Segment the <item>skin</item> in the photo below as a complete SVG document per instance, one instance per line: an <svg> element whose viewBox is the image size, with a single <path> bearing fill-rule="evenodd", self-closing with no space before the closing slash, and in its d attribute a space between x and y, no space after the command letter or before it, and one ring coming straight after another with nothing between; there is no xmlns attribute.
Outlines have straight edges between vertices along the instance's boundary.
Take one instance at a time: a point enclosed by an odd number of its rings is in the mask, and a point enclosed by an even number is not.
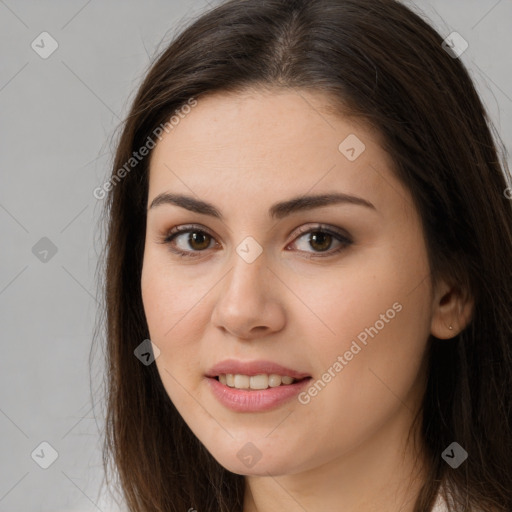
<svg viewBox="0 0 512 512"><path fill-rule="evenodd" d="M463 306L455 290L442 280L433 290L421 222L408 190L394 177L390 156L381 149L378 134L364 125L328 111L328 98L319 92L246 90L242 93L217 93L199 98L197 106L157 144L151 155L148 204L161 192L183 193L211 203L225 216L222 220L167 203L148 210L141 288L151 339L161 352L155 362L168 395L193 432L224 468L246 476L245 512L342 510L346 512L411 511L424 475L421 439L416 431L409 445L404 444L414 415L419 406L425 383L425 354L430 334L447 339L456 335L469 319L470 306ZM204 375L212 365L229 357L245 361L267 359L311 375L316 382L346 352L359 333L373 325L397 302L402 309L380 329L325 387L305 405L295 399L264 413L238 413L224 407L212 394ZM278 220L269 218L268 209L276 202L307 194L331 193L335 191L358 196L372 203L376 209L343 203L297 212ZM175 246L196 256L182 259L161 242L174 226L196 223L209 235L190 246L187 232L174 239ZM319 222L350 235L352 243L334 254L341 241L309 242L309 234L298 233L297 228L318 228ZM337 149L349 134L355 134L367 147L353 162ZM250 264L238 255L235 248L250 235L264 251ZM250 440L258 449L262 458L249 469L236 454Z"/></svg>

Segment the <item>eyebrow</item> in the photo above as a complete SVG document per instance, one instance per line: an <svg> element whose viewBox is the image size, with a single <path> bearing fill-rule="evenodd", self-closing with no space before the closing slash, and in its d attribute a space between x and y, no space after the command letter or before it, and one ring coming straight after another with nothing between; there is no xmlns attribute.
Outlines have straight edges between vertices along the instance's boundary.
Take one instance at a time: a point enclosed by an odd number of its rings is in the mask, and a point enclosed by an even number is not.
<svg viewBox="0 0 512 512"><path fill-rule="evenodd" d="M280 219L297 212L340 203L361 206L378 211L371 202L359 197L342 193L329 193L316 195L300 196L281 202L276 203L269 208L269 217L276 219ZM151 203L148 210L152 209L164 204L173 204L193 212L214 217L223 220L223 214L212 204L195 198L190 196L165 192L156 196Z"/></svg>

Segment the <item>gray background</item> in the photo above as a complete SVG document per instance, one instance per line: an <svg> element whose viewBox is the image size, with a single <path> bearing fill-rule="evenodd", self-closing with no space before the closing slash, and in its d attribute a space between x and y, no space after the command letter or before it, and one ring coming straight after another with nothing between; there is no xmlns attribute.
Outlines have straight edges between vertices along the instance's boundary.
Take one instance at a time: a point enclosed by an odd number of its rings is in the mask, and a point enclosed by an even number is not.
<svg viewBox="0 0 512 512"><path fill-rule="evenodd" d="M0 291L2 354L0 361L0 512L53 511L120 511L100 485L102 478L100 434L103 428L103 407L100 394L102 355L97 352L90 384L88 360L98 303L95 270L101 248L97 227L102 204L91 192L105 181L112 160L113 136L153 55L189 20L209 6L206 1L46 1L0 0L0 130L1 150L0 224L2 237ZM456 30L470 43L461 59L470 69L492 119L510 153L512 137L512 66L511 0L407 1L423 12L444 37ZM40 57L30 45L45 30L58 42L58 48L47 60ZM37 447L45 440L58 451L58 457L48 469L43 469L34 461L50 460L50 451ZM48 246L47 237L58 251L54 254L38 252Z"/></svg>

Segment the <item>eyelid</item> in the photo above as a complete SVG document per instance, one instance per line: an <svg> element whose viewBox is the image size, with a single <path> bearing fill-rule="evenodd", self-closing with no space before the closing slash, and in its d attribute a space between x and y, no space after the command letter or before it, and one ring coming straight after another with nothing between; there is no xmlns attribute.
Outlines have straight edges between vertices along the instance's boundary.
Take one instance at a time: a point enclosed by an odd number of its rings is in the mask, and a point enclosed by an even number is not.
<svg viewBox="0 0 512 512"><path fill-rule="evenodd" d="M334 257L354 243L353 237L344 230L321 223L313 223L314 225L301 226L295 234L293 240L285 247L288 247L293 244L305 234L310 233L321 232L332 236L340 244L340 247L334 249L330 249L326 251L297 251L304 254L306 259L313 259L320 260L323 258L327 259L330 257Z"/></svg>
<svg viewBox="0 0 512 512"><path fill-rule="evenodd" d="M325 231L337 235L351 241L351 236L345 231L335 227L321 223L311 223L314 225L304 225L298 228L295 237L314 230ZM195 229L206 233L213 238L216 236L206 227L200 224L184 224L182 225L176 226L166 231L164 237L167 239L175 234ZM288 236L289 236L295 232L293 230Z"/></svg>
<svg viewBox="0 0 512 512"><path fill-rule="evenodd" d="M295 237L293 241L299 236L305 233L314 232L315 230L329 233L351 241L353 240L350 235L345 231L335 227L321 223L313 223L313 226L309 225L299 227L296 233L292 232L295 233Z"/></svg>
<svg viewBox="0 0 512 512"><path fill-rule="evenodd" d="M171 243L178 235L194 231L199 232L203 232L209 236L215 241L217 245L219 244L216 240L215 234L214 236L209 229L202 225L198 224L185 224L176 226L165 232L162 236L157 239L157 243L171 245ZM194 252L198 255L202 252L206 252L206 250L202 251L188 251L184 252L179 249L172 249L170 251L183 256L186 254L188 254L192 256Z"/></svg>
<svg viewBox="0 0 512 512"><path fill-rule="evenodd" d="M345 248L353 244L353 239L346 231L339 228L321 223L311 223L307 225L300 226L294 233L295 235L292 241L285 246L288 247L304 234L312 232L322 232L332 236L343 246L336 249L331 249L325 252L321 251L316 252L302 251L297 252L308 254L307 258L317 259L318 258L326 258L333 256L341 251ZM176 226L166 232L157 242L170 245L174 238L181 234L193 231L203 232L212 238L218 246L219 243L209 229L200 224L185 224ZM184 251L175 248L169 250L181 257L200 258L202 252L207 252L207 248L201 251Z"/></svg>
<svg viewBox="0 0 512 512"><path fill-rule="evenodd" d="M184 224L182 225L176 226L165 232L162 242L165 243L174 235L177 235L185 232L194 231L198 231L203 232L207 234L212 238L216 238L210 230L204 226L199 224Z"/></svg>

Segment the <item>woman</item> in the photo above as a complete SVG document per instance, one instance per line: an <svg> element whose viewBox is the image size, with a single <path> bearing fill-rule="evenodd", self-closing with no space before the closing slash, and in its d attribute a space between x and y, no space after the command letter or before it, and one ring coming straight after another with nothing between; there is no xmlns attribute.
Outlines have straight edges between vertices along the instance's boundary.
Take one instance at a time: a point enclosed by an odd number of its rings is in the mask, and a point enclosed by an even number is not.
<svg viewBox="0 0 512 512"><path fill-rule="evenodd" d="M512 272L512 216L505 159L501 165L483 106L457 53L457 40L449 44L417 15L393 0L228 1L203 15L175 39L152 66L138 92L120 138L105 205L108 232L105 283L108 371L105 469L117 471L129 511L223 511L264 512L282 510L404 511L512 511Z"/></svg>

